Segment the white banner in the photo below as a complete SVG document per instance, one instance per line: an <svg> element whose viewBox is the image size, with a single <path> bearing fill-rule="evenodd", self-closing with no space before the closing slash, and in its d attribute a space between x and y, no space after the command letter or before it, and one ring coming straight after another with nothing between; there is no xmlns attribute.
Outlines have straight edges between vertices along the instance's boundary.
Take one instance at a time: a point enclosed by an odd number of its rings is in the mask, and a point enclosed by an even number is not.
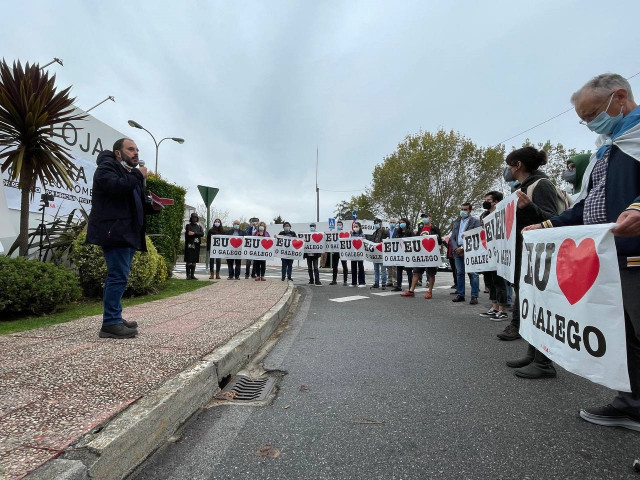
<svg viewBox="0 0 640 480"><path fill-rule="evenodd" d="M325 232L325 252L340 252L340 239L345 239L350 237L350 232L339 232L335 231L333 232Z"/></svg>
<svg viewBox="0 0 640 480"><path fill-rule="evenodd" d="M383 246L382 242L378 243L373 242L368 240L364 240L365 260L374 263L383 263L383 256L382 249L383 251Z"/></svg>
<svg viewBox="0 0 640 480"><path fill-rule="evenodd" d="M340 261L365 261L365 253L364 242L367 241L363 238L358 237L354 238L345 238L340 240Z"/></svg>
<svg viewBox="0 0 640 480"><path fill-rule="evenodd" d="M515 192L508 197L502 200L496 207L495 211L484 219L487 232L491 231L493 234L491 239L495 239L495 257L497 274L511 283L514 283L515 269L516 239L517 235L516 230L516 223L517 197Z"/></svg>
<svg viewBox="0 0 640 480"><path fill-rule="evenodd" d="M304 241L298 238L285 236L275 236L275 256L284 259L288 259L297 260L302 259L304 251Z"/></svg>
<svg viewBox="0 0 640 480"><path fill-rule="evenodd" d="M242 236L216 235L211 236L210 254L210 258L235 259L242 259L242 249L244 242Z"/></svg>
<svg viewBox="0 0 640 480"><path fill-rule="evenodd" d="M474 229L463 232L464 259L465 267L465 273L482 272L496 270L496 263L494 260L494 253L490 247L487 240L487 233L483 227L479 227Z"/></svg>
<svg viewBox="0 0 640 480"><path fill-rule="evenodd" d="M625 334L625 323L622 303L621 286L614 238L610 230L614 224L606 224L534 230L524 233L520 287L520 311L521 317L520 334L532 345L568 371L615 390L630 391Z"/></svg>
<svg viewBox="0 0 640 480"><path fill-rule="evenodd" d="M383 264L386 266L403 266L405 261L403 245L402 238L398 238L394 239L384 239L382 243L383 243Z"/></svg>
<svg viewBox="0 0 640 480"><path fill-rule="evenodd" d="M440 267L442 263L437 237L436 235L424 235L424 236L393 239L387 239L383 240L383 262L385 266L426 267Z"/></svg>
<svg viewBox="0 0 640 480"><path fill-rule="evenodd" d="M60 184L48 184L42 185L40 181L36 181L35 194L30 204L29 210L35 212L39 211L41 195L45 192L55 196L55 200L50 203L46 213L54 215L59 209L59 214L65 214L81 205L88 213L91 209L91 203L93 176L97 167L96 162L98 154L105 150L111 150L115 141L126 136L88 114L86 120L72 122L66 122L58 126L62 138L53 138L57 143L70 149L70 155L79 170L72 178L72 189ZM16 181L9 181L10 171L5 171L2 175L2 181L5 188L8 208L20 210L20 199L21 193ZM146 157L142 153L140 158L152 158L152 152L146 152ZM85 112L76 108L72 114L84 114Z"/></svg>
<svg viewBox="0 0 640 480"><path fill-rule="evenodd" d="M304 253L320 253L320 254L325 252L325 233L321 232L307 232L303 233L299 233L298 237L304 240Z"/></svg>
<svg viewBox="0 0 640 480"><path fill-rule="evenodd" d="M275 242L273 238L260 236L244 236L244 244L242 248L242 258L250 260L272 260L275 256Z"/></svg>

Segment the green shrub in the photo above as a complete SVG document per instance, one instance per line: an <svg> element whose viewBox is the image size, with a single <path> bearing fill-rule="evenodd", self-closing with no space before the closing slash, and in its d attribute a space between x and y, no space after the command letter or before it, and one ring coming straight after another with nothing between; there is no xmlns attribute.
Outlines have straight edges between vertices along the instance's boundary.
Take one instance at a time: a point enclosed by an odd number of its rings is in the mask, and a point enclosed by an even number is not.
<svg viewBox="0 0 640 480"><path fill-rule="evenodd" d="M159 255L150 238L146 236L146 244L148 252L144 253L140 252L135 253L132 264L125 295L142 295L156 292L167 280L167 268L164 258ZM81 285L85 296L92 297L101 297L106 279L107 269L101 247L85 244L86 232L82 232L75 240L72 256L72 260L78 270Z"/></svg>
<svg viewBox="0 0 640 480"><path fill-rule="evenodd" d="M60 306L77 300L82 296L77 276L74 272L60 266L35 260L27 260L21 257L15 258L0 256L0 312L8 312L42 314L54 312Z"/></svg>
<svg viewBox="0 0 640 480"><path fill-rule="evenodd" d="M181 255L183 250L179 247L182 236L185 206L185 198L186 190L182 187L170 183L158 176L150 175L147 179L147 189L160 197L172 198L174 201L174 205L165 207L163 211L158 214L147 216L147 234L149 234L159 254L163 256L165 260L167 270L167 274L170 278L176 260L176 256Z"/></svg>

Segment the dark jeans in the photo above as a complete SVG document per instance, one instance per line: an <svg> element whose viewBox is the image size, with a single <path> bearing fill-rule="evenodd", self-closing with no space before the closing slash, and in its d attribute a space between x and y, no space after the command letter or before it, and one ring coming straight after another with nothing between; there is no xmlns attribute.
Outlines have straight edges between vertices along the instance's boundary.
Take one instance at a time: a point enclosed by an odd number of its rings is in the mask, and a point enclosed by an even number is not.
<svg viewBox="0 0 640 480"><path fill-rule="evenodd" d="M340 260L340 255L337 251L333 253L331 253L332 257L331 259L332 263L332 267L333 281L337 281L338 268L338 264L341 263L342 265L343 280L345 284L348 280L348 268L346 260Z"/></svg>
<svg viewBox="0 0 640 480"><path fill-rule="evenodd" d="M448 259L449 263L451 268L454 282L454 285L457 286L457 273L455 261L453 257L449 258Z"/></svg>
<svg viewBox="0 0 640 480"><path fill-rule="evenodd" d="M282 279L286 278L290 280L292 279L292 271L293 259L281 259L282 265Z"/></svg>
<svg viewBox="0 0 640 480"><path fill-rule="evenodd" d="M465 296L465 281L464 277L465 273L464 262L464 257L462 256L454 255L456 265L457 281L457 289L456 291L459 296ZM470 280L471 290L471 298L478 297L479 289L479 278L478 273L469 273L468 276Z"/></svg>
<svg viewBox="0 0 640 480"><path fill-rule="evenodd" d="M515 328L519 329L520 323L520 312L519 289L519 285L521 270L521 262L517 260L521 258L521 249L516 249L516 259L514 279L513 290L512 318L511 323Z"/></svg>
<svg viewBox="0 0 640 480"><path fill-rule="evenodd" d="M246 260L245 263L246 263L245 276L249 276L249 272L251 268L252 262L251 260ZM251 272L252 276L255 272L255 266L254 264L253 269Z"/></svg>
<svg viewBox="0 0 640 480"><path fill-rule="evenodd" d="M404 266L398 266L397 269L397 286L398 288L402 288L402 283L403 271L406 271L408 280L409 288L411 287L411 283L413 274L413 272L412 268L402 267Z"/></svg>
<svg viewBox="0 0 640 480"><path fill-rule="evenodd" d="M255 260L254 263L256 276L261 278L265 276L266 268L266 261L264 260Z"/></svg>
<svg viewBox="0 0 640 480"><path fill-rule="evenodd" d="M354 285L358 284L359 285L365 285L365 277L364 266L363 261L351 261L351 268L352 280L351 284Z"/></svg>
<svg viewBox="0 0 640 480"><path fill-rule="evenodd" d="M241 270L241 260L239 259L228 259L227 262L228 270L229 274L229 278L239 278Z"/></svg>
<svg viewBox="0 0 640 480"><path fill-rule="evenodd" d="M210 273L213 273L214 271L214 262L215 264L216 270L215 268L216 273L219 273L221 266L221 259L219 258L210 258Z"/></svg>
<svg viewBox="0 0 640 480"><path fill-rule="evenodd" d="M103 247L103 253L107 267L107 277L105 283L103 294L103 326L108 326L122 323L122 312L121 299L125 291L131 266L132 260L136 250L132 248L124 247Z"/></svg>
<svg viewBox="0 0 640 480"><path fill-rule="evenodd" d="M319 257L314 254L312 254L306 258L308 270L309 278L310 282L320 283L318 265Z"/></svg>

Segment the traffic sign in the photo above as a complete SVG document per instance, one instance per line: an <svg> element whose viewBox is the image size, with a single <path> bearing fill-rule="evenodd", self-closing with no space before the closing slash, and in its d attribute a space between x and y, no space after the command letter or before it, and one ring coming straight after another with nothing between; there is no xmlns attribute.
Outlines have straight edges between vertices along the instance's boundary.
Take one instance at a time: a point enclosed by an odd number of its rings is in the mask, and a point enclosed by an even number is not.
<svg viewBox="0 0 640 480"><path fill-rule="evenodd" d="M329 218L328 221L329 230L334 230L336 227L336 219L334 218Z"/></svg>

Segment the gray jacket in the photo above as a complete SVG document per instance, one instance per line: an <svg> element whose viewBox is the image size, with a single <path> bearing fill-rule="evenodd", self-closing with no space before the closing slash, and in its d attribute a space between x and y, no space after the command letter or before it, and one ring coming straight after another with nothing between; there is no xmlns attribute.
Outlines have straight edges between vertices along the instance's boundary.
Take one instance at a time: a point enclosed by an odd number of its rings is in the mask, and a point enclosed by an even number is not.
<svg viewBox="0 0 640 480"><path fill-rule="evenodd" d="M458 218L454 223L452 232L450 238L450 242L452 247L452 251L459 247L463 247L463 245L458 244L458 235L460 231L461 218ZM474 216L471 216L468 221L465 230L462 232L469 230L480 227L481 225L480 219Z"/></svg>

